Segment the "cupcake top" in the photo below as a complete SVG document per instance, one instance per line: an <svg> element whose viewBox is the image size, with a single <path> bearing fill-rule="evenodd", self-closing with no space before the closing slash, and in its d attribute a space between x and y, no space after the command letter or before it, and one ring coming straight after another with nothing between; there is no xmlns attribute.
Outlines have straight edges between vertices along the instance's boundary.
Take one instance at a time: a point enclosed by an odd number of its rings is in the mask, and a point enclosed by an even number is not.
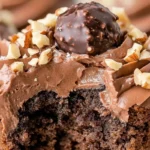
<svg viewBox="0 0 150 150"><path fill-rule="evenodd" d="M49 14L44 18L36 21L30 20L28 21L30 25L17 34L12 36L10 41L0 41L0 96L0 110L5 132L15 128L18 122L17 117L17 112L20 107L22 107L23 103L41 91L47 90L48 91L52 90L58 94L58 96L64 98L69 96L70 91L78 89L106 86L106 90L100 93L100 99L105 107L111 111L113 115L117 116L122 121L127 122L129 117L128 114L129 108L135 105L141 105L148 108L150 105L148 99L150 95L150 68L149 58L150 56L150 40L145 33L141 31L131 24L123 9L117 8L113 9L113 13L103 6L93 2L89 3L75 5L68 8L64 7L56 10L55 14Z"/></svg>

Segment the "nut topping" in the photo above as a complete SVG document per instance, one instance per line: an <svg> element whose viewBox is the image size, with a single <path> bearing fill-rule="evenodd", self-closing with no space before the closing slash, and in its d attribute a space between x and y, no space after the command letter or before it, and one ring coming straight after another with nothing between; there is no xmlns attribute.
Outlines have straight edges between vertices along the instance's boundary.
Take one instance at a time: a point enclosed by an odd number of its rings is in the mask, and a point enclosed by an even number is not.
<svg viewBox="0 0 150 150"><path fill-rule="evenodd" d="M17 42L20 46L21 44L21 47L24 47L25 43L25 35L22 33L18 33L17 35L18 37Z"/></svg>
<svg viewBox="0 0 150 150"><path fill-rule="evenodd" d="M132 47L133 48L128 49L126 57L123 59L127 62L131 62L139 60L140 56L140 53L143 47L142 45L135 43L134 44Z"/></svg>
<svg viewBox="0 0 150 150"><path fill-rule="evenodd" d="M145 59L146 59L150 58L150 52L146 50L144 50L141 52L140 59L140 60Z"/></svg>
<svg viewBox="0 0 150 150"><path fill-rule="evenodd" d="M21 56L19 48L16 44L12 43L10 43L8 48L8 52L7 57L9 59L17 59Z"/></svg>
<svg viewBox="0 0 150 150"><path fill-rule="evenodd" d="M28 48L28 52L30 56L34 55L40 52L38 51L40 50L36 49Z"/></svg>
<svg viewBox="0 0 150 150"><path fill-rule="evenodd" d="M23 72L24 63L22 62L15 62L10 65L12 66L10 66L12 71L17 72Z"/></svg>
<svg viewBox="0 0 150 150"><path fill-rule="evenodd" d="M144 46L144 48L150 51L150 36L145 43Z"/></svg>
<svg viewBox="0 0 150 150"><path fill-rule="evenodd" d="M141 42L143 43L144 42L147 40L147 36L146 33L145 33L141 31L137 28L132 25L131 24L131 28L130 26L131 30L129 30L128 35L131 36L134 41Z"/></svg>
<svg viewBox="0 0 150 150"><path fill-rule="evenodd" d="M55 11L55 15L58 16L62 14L68 10L68 7L62 7L60 8Z"/></svg>
<svg viewBox="0 0 150 150"><path fill-rule="evenodd" d="M134 80L135 84L140 86L146 89L150 89L150 73L143 73L138 69L137 68L134 72Z"/></svg>
<svg viewBox="0 0 150 150"><path fill-rule="evenodd" d="M105 59L105 62L108 67L116 71L120 69L122 67L122 63L117 62L111 59Z"/></svg>
<svg viewBox="0 0 150 150"><path fill-rule="evenodd" d="M49 49L42 51L42 52L39 58L39 65L43 65L48 63L52 58L52 51L49 47Z"/></svg>
<svg viewBox="0 0 150 150"><path fill-rule="evenodd" d="M123 8L113 7L112 10L113 13L119 17L119 20L117 21L122 28L126 28L130 25L130 21L126 13L125 14L125 10Z"/></svg>
<svg viewBox="0 0 150 150"><path fill-rule="evenodd" d="M33 32L32 35L32 43L36 45L37 45L38 48L42 48L42 47L50 44L49 38L45 35L41 34L38 32Z"/></svg>
<svg viewBox="0 0 150 150"><path fill-rule="evenodd" d="M37 67L38 60L40 59L36 58L32 58L28 63L30 65L35 67L36 65Z"/></svg>
<svg viewBox="0 0 150 150"><path fill-rule="evenodd" d="M28 57L25 53L22 58L24 59Z"/></svg>
<svg viewBox="0 0 150 150"><path fill-rule="evenodd" d="M32 28L33 32L40 32L48 30L47 29L47 27L43 24L40 22L34 21L32 20L28 20L28 21L31 25L31 30Z"/></svg>
<svg viewBox="0 0 150 150"><path fill-rule="evenodd" d="M37 21L43 24L48 27L55 27L56 26L57 16L54 14L49 14L43 19L41 19Z"/></svg>

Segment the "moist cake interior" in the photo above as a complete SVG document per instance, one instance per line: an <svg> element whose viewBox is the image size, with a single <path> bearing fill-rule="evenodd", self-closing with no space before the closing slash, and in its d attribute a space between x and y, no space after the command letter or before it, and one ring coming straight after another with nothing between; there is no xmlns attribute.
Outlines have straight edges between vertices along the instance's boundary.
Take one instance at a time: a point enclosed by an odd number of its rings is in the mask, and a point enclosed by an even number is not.
<svg viewBox="0 0 150 150"><path fill-rule="evenodd" d="M22 108L18 112L19 123L17 127L9 136L9 141L14 143L14 150L146 150L150 141L150 125L148 119L150 115L150 111L136 106L132 107L129 112L130 116L128 124L122 123L117 119L113 118L109 111L104 108L99 98L99 92L103 91L105 88L104 86L97 89L90 89L78 90L70 93L69 97L64 99L57 97L57 94L53 92L43 91L37 95L25 102Z"/></svg>

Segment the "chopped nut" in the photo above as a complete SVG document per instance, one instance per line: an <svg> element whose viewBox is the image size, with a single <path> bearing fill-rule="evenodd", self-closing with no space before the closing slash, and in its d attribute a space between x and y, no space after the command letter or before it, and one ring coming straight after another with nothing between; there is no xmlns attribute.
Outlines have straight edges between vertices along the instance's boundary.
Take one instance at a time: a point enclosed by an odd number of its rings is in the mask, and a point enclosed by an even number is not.
<svg viewBox="0 0 150 150"><path fill-rule="evenodd" d="M8 48L8 52L7 57L9 59L17 59L21 56L19 48L16 44L12 43L10 43Z"/></svg>
<svg viewBox="0 0 150 150"><path fill-rule="evenodd" d="M134 80L135 84L140 86L146 89L150 89L150 73L142 73L139 69L135 69L134 74Z"/></svg>
<svg viewBox="0 0 150 150"><path fill-rule="evenodd" d="M24 59L28 57L25 53L23 56L23 60Z"/></svg>
<svg viewBox="0 0 150 150"><path fill-rule="evenodd" d="M128 32L132 32L130 31L137 27L133 26L135 25L130 24L128 28Z"/></svg>
<svg viewBox="0 0 150 150"><path fill-rule="evenodd" d="M24 43L24 48L29 48L32 42L32 32L30 31L28 32L26 32L25 35L25 43L24 41L25 45Z"/></svg>
<svg viewBox="0 0 150 150"><path fill-rule="evenodd" d="M40 50L36 49L28 48L28 52L30 56L34 55L40 52L38 51Z"/></svg>
<svg viewBox="0 0 150 150"><path fill-rule="evenodd" d="M47 27L42 23L37 21L29 20L28 21L31 25L31 30L32 28L33 32L40 32L48 30L47 29Z"/></svg>
<svg viewBox="0 0 150 150"><path fill-rule="evenodd" d="M150 51L150 36L145 43L144 46L144 48Z"/></svg>
<svg viewBox="0 0 150 150"><path fill-rule="evenodd" d="M9 38L12 43L15 43L19 37L17 36L19 35L15 34L13 35Z"/></svg>
<svg viewBox="0 0 150 150"><path fill-rule="evenodd" d="M122 67L122 63L117 62L111 59L105 59L105 62L108 67L116 71L120 69Z"/></svg>
<svg viewBox="0 0 150 150"><path fill-rule="evenodd" d="M38 32L33 32L32 35L32 43L36 45L37 45L38 48L42 48L42 47L50 44L49 38L45 35L41 34Z"/></svg>
<svg viewBox="0 0 150 150"><path fill-rule="evenodd" d="M141 42L145 42L147 39L147 34L141 31L137 28L132 25L129 30L128 35L131 36L134 41Z"/></svg>
<svg viewBox="0 0 150 150"><path fill-rule="evenodd" d="M10 65L12 66L10 66L12 71L17 72L23 72L24 63L22 62L15 62Z"/></svg>
<svg viewBox="0 0 150 150"><path fill-rule="evenodd" d="M40 59L36 58L32 58L28 63L30 65L35 67L36 65L37 67L38 60Z"/></svg>
<svg viewBox="0 0 150 150"><path fill-rule="evenodd" d="M29 31L25 28L26 29L22 29L21 32L24 33L28 32Z"/></svg>
<svg viewBox="0 0 150 150"><path fill-rule="evenodd" d="M34 81L37 82L37 78L35 78Z"/></svg>
<svg viewBox="0 0 150 150"><path fill-rule="evenodd" d="M119 17L118 24L119 22L119 24L122 28L126 28L130 25L130 21L126 13L125 14L125 10L122 8L117 7L113 7L112 10L113 13Z"/></svg>
<svg viewBox="0 0 150 150"><path fill-rule="evenodd" d="M134 75L134 81L136 85L141 85L142 81L141 76L142 76L142 72L137 68L136 70L135 68Z"/></svg>
<svg viewBox="0 0 150 150"><path fill-rule="evenodd" d="M127 62L131 62L139 60L140 56L140 53L143 47L142 46L142 45L135 43L134 44L132 47L133 48L128 49L126 57L123 59Z"/></svg>
<svg viewBox="0 0 150 150"><path fill-rule="evenodd" d="M52 58L52 51L49 47L49 49L43 51L40 56L39 59L39 65L43 65L48 63Z"/></svg>
<svg viewBox="0 0 150 150"><path fill-rule="evenodd" d="M24 47L25 43L25 35L22 33L18 33L17 35L18 37L17 42L20 46L21 44L21 47Z"/></svg>
<svg viewBox="0 0 150 150"><path fill-rule="evenodd" d="M55 27L57 20L57 16L54 14L47 14L47 16L43 19L38 20L38 22L43 23L45 26L50 27Z"/></svg>
<svg viewBox="0 0 150 150"><path fill-rule="evenodd" d="M150 52L146 50L143 50L140 55L140 60L145 59L146 59L150 58Z"/></svg>
<svg viewBox="0 0 150 150"><path fill-rule="evenodd" d="M60 8L55 11L55 15L58 16L62 14L68 10L68 7L62 7Z"/></svg>

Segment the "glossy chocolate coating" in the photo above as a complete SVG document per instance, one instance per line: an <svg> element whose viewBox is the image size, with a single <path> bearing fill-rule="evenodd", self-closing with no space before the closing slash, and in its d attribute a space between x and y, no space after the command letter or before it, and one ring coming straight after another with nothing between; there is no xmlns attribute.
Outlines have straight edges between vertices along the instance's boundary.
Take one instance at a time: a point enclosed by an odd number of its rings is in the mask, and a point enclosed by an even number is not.
<svg viewBox="0 0 150 150"><path fill-rule="evenodd" d="M118 18L105 7L98 3L92 2L91 3L87 3L74 5L68 9L65 13L59 16L58 19L55 32L55 36L57 43L60 48L66 52L72 52L80 54L88 54L93 55L100 54L111 48L116 47L121 43L122 35L123 35L116 21Z"/></svg>

